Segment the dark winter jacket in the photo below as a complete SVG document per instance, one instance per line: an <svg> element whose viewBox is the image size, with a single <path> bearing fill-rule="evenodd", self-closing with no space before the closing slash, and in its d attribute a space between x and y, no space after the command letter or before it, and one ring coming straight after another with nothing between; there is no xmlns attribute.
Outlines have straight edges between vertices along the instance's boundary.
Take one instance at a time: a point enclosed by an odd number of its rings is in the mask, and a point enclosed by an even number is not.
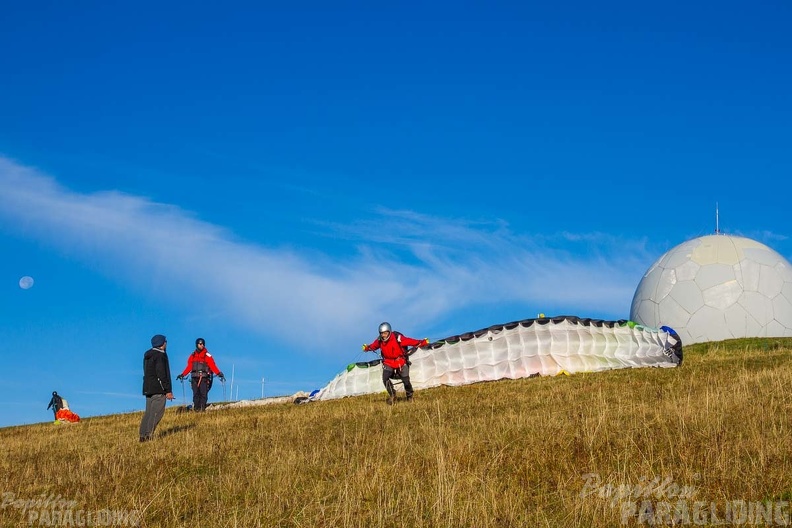
<svg viewBox="0 0 792 528"><path fill-rule="evenodd" d="M63 401L61 397L57 393L53 393L53 395L46 410L49 410L51 407L57 414L57 411L63 408Z"/></svg>
<svg viewBox="0 0 792 528"><path fill-rule="evenodd" d="M171 376L168 357L164 350L157 348L151 348L144 354L143 363L143 394L147 396L158 394L166 394L172 392Z"/></svg>

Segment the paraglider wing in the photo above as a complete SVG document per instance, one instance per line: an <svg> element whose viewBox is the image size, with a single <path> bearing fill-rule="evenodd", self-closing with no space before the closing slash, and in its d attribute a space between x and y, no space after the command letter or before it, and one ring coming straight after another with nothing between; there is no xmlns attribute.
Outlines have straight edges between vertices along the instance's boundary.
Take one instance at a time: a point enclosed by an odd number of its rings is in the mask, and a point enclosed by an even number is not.
<svg viewBox="0 0 792 528"><path fill-rule="evenodd" d="M676 367L682 363L682 345L678 335L669 328L655 329L641 326L629 321L607 321L569 316L559 316L551 318L529 319L503 324L437 341L415 351L410 357L410 372L413 388L421 389L443 385L462 385L476 382L524 378L538 375L549 376L565 373L593 372L613 369L647 367ZM317 399L330 399L384 391L379 361L351 364L318 393Z"/></svg>

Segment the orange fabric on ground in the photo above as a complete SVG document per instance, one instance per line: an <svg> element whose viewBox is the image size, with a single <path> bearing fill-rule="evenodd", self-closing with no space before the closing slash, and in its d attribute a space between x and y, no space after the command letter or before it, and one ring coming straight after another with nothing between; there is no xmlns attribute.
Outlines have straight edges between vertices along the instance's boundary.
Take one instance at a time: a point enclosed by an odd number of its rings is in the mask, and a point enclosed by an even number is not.
<svg viewBox="0 0 792 528"><path fill-rule="evenodd" d="M61 409L57 411L56 416L57 420L71 422L75 423L80 421L80 417L75 413L67 409Z"/></svg>

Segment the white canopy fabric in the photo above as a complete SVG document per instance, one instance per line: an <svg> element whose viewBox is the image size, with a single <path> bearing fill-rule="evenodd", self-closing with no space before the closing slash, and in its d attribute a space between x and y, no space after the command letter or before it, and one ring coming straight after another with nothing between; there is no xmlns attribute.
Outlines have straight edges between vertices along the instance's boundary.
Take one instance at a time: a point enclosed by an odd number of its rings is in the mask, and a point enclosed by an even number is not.
<svg viewBox="0 0 792 528"><path fill-rule="evenodd" d="M682 343L673 330L648 328L626 321L604 321L565 316L551 318L531 319L504 324L438 341L414 351L410 357L410 376L414 389L422 389L443 385L454 386L493 380L555 375L563 371L568 373L593 372L613 369L647 367L676 367L682 362ZM325 400L384 391L380 360L351 364L316 395L315 399Z"/></svg>

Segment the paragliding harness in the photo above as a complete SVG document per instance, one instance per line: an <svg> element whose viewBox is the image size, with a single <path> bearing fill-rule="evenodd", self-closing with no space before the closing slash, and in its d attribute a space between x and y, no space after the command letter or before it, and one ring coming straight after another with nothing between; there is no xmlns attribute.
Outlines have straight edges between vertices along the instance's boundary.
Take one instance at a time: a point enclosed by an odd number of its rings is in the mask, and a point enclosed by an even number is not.
<svg viewBox="0 0 792 528"><path fill-rule="evenodd" d="M399 346L402 351L401 357L404 358L406 366L410 366L411 364L409 357L417 348L410 348L406 347L401 344L401 339L404 335L396 331L392 331L393 336L395 337L397 342ZM399 369L394 369L394 376L388 381L392 382L395 378L398 382L402 382L402 378L401 367L397 368ZM383 357L382 365L383 371L386 366Z"/></svg>
<svg viewBox="0 0 792 528"><path fill-rule="evenodd" d="M194 360L192 364L191 376L193 380L197 380L197 384L199 387L204 379L207 380L208 385L208 389L211 389L213 380L213 376L211 371L209 367L207 362Z"/></svg>

